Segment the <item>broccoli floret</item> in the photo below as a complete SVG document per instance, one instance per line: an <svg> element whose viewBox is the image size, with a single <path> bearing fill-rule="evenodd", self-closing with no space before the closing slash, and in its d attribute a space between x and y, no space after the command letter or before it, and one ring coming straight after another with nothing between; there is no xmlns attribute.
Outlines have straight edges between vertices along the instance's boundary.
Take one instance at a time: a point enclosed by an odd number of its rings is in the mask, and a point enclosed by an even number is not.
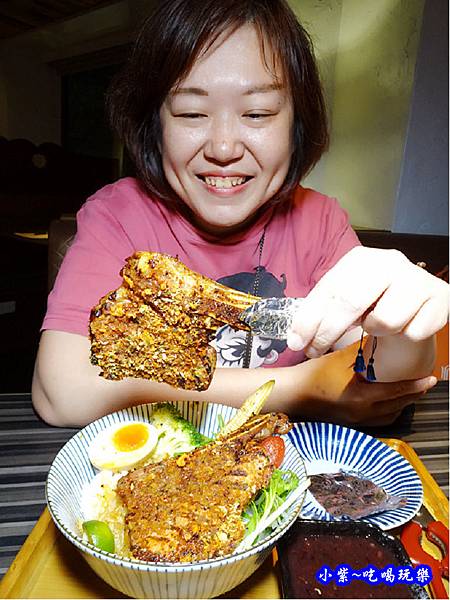
<svg viewBox="0 0 450 600"><path fill-rule="evenodd" d="M152 459L156 461L161 460L167 457L186 452L189 452L198 447L206 444L211 440L197 431L193 424L186 420L176 408L171 403L160 403L155 406L149 421L158 429L159 433L158 443L152 455Z"/></svg>

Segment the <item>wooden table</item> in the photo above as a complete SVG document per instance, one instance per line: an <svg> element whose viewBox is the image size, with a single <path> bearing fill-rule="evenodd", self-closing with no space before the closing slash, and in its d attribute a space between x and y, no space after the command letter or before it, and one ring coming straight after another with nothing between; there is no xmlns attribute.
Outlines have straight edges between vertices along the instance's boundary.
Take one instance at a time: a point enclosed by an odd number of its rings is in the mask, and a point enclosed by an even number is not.
<svg viewBox="0 0 450 600"><path fill-rule="evenodd" d="M51 427L42 422L35 414L32 408L30 394L0 394L0 505L2 509L0 513L0 575L4 574L41 514L45 506L44 486L48 470L55 455L66 441L76 433L77 429ZM402 439L413 448L437 483L448 497L449 473L449 429L448 382L441 382L412 409L408 409L393 426L363 430L376 437Z"/></svg>

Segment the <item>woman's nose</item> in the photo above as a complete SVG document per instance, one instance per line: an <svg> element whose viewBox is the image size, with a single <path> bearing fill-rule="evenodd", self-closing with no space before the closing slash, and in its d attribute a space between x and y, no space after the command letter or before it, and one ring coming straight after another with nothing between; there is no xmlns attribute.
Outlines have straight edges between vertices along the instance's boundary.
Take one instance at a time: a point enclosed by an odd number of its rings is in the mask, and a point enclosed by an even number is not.
<svg viewBox="0 0 450 600"><path fill-rule="evenodd" d="M240 134L239 124L229 117L216 118L212 121L204 151L206 158L213 161L224 163L238 160L244 155L244 143Z"/></svg>

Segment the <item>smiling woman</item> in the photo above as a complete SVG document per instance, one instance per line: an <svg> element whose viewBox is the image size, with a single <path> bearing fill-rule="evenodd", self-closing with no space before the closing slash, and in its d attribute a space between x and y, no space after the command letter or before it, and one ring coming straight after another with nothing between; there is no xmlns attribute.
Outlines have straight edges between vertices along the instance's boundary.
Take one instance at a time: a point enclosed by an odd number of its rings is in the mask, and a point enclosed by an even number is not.
<svg viewBox="0 0 450 600"><path fill-rule="evenodd" d="M235 152L241 152L245 144L231 118L234 113L240 122L251 121L256 129L267 127L266 121L281 114L281 118L275 119L280 129L271 132L279 134L283 126L284 143L290 144L289 153L284 157L286 173L272 192L273 200L287 198L319 159L328 143L326 112L321 85L311 43L307 34L285 1L229 1L222 3L213 0L188 2L187 1L162 2L160 9L151 15L140 33L128 67L117 79L109 99L109 105L112 123L127 143L149 192L180 204L164 167L164 149L161 153L160 136L165 137L164 116L168 113L184 121L209 120L208 133L214 135L205 146L206 156L213 152L212 158L222 163L236 162ZM274 151L273 138L267 135L265 152ZM228 135L235 138L231 146Z"/></svg>
<svg viewBox="0 0 450 600"><path fill-rule="evenodd" d="M338 201L300 185L303 178L319 160L328 143L326 112L313 50L308 36L285 0L162 0L145 21L124 70L115 78L108 96L109 117L136 165L137 177L123 179L96 192L77 214L77 235L64 260L49 298L33 385L33 402L41 417L53 424L83 424L112 411L142 402L193 399L239 405L242 399L269 377L277 382L266 409L345 423L388 423L433 384L434 333L446 322L448 311L448 286L410 263L403 255L391 251L359 248L359 241ZM127 258L139 250L177 257L188 269L252 295L305 297L301 314L297 314L287 340L239 338L232 329L213 331L208 341L220 356L209 388L201 392L175 389L165 384L134 377L112 382L101 378L99 368L91 363L88 327L91 308L121 283L120 275ZM364 378L353 374L352 365L357 350L348 345L361 336L360 323L378 338L376 361L377 384L368 386ZM195 343L187 328L182 347ZM322 355L339 342L341 351ZM139 350L147 359L149 348ZM158 338L157 327L149 337Z"/></svg>
<svg viewBox="0 0 450 600"><path fill-rule="evenodd" d="M291 136L293 116L292 100L278 65L274 64L270 71L261 60L259 39L254 26L246 25L231 33L223 34L193 67L191 71L166 99L161 109L163 169L169 184L190 210L197 224L204 230L214 234L229 234L246 227L260 208L280 190L288 172L292 150ZM233 72L224 71L223 64L234 64ZM274 148L271 142L275 138L279 144Z"/></svg>

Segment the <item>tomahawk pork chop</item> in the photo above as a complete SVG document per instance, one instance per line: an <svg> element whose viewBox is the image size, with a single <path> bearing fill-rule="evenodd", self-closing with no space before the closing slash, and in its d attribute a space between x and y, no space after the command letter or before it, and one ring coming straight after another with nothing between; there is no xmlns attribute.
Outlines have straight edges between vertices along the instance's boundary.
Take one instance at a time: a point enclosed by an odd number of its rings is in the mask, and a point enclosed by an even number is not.
<svg viewBox="0 0 450 600"><path fill-rule="evenodd" d="M128 258L121 272L123 283L119 288L104 296L92 310L90 324L91 352L91 362L100 367L102 376L108 379L122 379L126 377L139 377L167 383L178 388L204 390L209 387L216 364L216 353L210 342L218 328L226 324L236 329L248 330L248 326L239 319L241 312L256 302L258 298L229 288L192 271L179 260L168 255L150 252L137 252Z"/></svg>
<svg viewBox="0 0 450 600"><path fill-rule="evenodd" d="M291 427L286 415L273 413L250 418L245 425L224 439L219 439L193 451L131 472L118 481L117 491L127 509L126 523L128 530L132 554L135 558L147 561L191 562L225 555L233 551L244 536L244 527L241 516L243 511L259 490L267 485L274 467L257 440L273 433L286 433Z"/></svg>

